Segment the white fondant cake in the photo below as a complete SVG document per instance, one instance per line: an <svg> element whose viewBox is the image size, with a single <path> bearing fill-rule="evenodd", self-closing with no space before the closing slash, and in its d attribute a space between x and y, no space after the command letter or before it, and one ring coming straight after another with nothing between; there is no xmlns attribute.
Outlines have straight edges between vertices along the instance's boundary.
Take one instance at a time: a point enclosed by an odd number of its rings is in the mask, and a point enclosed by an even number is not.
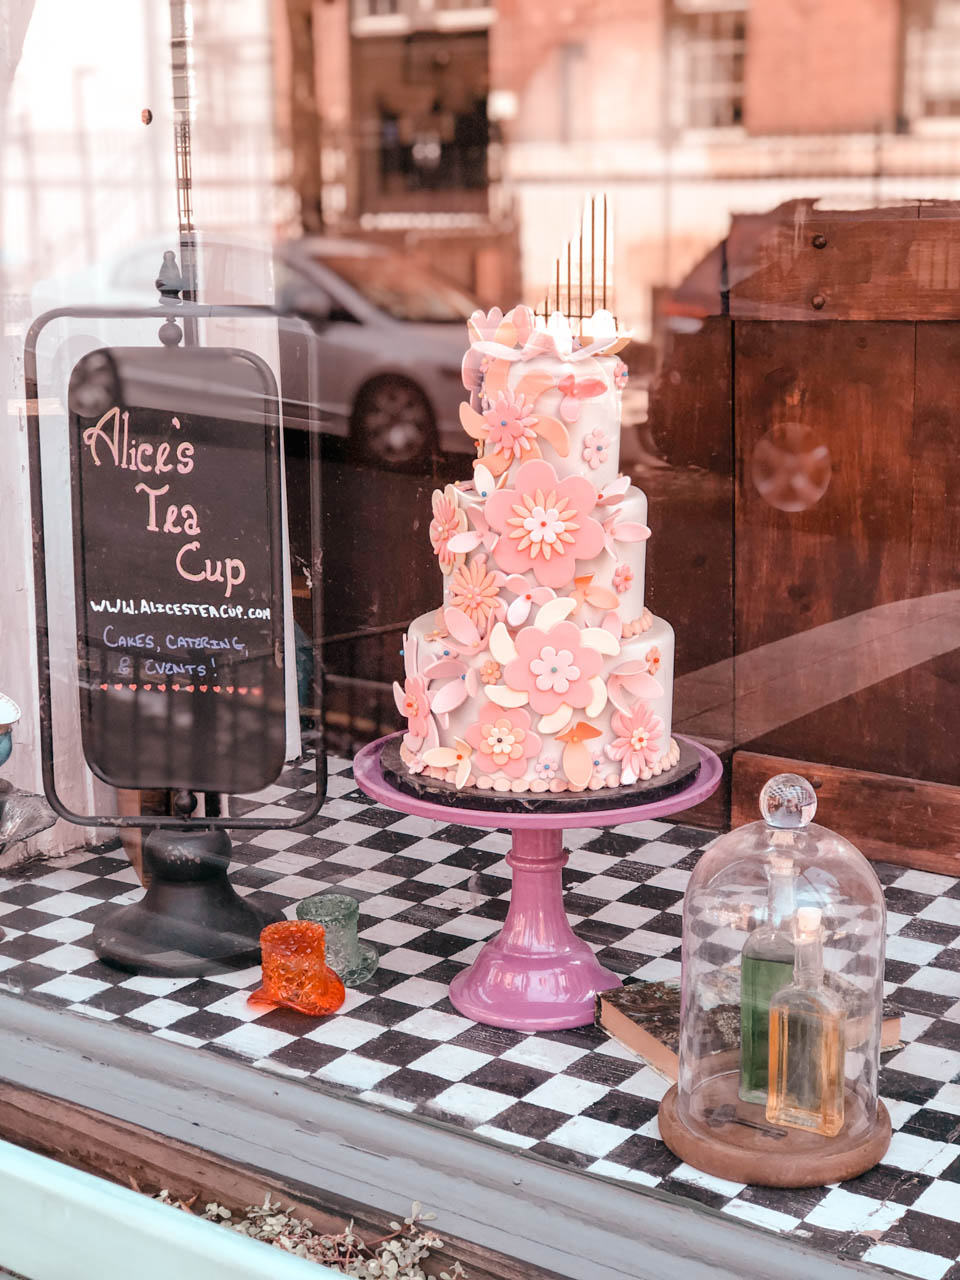
<svg viewBox="0 0 960 1280"><path fill-rule="evenodd" d="M561 315L544 325L524 306L503 316L499 309L472 315L462 378L471 398L461 406L461 424L478 445L473 478L434 492L429 536L445 579L441 608L414 621L404 641L405 684L394 684L396 703L408 726L400 752L409 770L482 790L554 792L621 786L658 775L676 764L680 753L671 736L674 630L644 607L647 497L618 473L621 399L627 369L616 353L625 344L608 312L597 312L576 338Z"/></svg>

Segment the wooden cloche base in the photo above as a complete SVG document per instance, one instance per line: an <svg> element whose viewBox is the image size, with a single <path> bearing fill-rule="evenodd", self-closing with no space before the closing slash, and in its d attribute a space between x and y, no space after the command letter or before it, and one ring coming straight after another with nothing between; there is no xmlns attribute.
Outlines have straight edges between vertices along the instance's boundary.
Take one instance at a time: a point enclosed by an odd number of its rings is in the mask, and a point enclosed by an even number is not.
<svg viewBox="0 0 960 1280"><path fill-rule="evenodd" d="M740 1113L756 1111L757 1127L734 1117L735 1094L725 1102L718 1094L713 1112L717 1120L709 1135L696 1133L679 1118L677 1085L672 1086L660 1103L658 1119L662 1138L672 1153L691 1166L718 1177L751 1185L790 1188L815 1187L855 1178L874 1166L884 1156L891 1139L891 1122L884 1104L880 1101L873 1130L852 1140L848 1134L849 1122L833 1139L801 1130L765 1124L762 1107L739 1104ZM860 1105L847 1093L848 1114ZM730 1113L731 1120L723 1120L724 1110Z"/></svg>

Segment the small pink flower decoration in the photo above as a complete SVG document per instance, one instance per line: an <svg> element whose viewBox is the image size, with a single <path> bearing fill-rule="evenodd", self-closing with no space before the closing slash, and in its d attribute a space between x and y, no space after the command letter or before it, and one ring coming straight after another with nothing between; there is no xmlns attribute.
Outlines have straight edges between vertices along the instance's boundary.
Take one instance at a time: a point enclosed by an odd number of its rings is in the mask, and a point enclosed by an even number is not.
<svg viewBox="0 0 960 1280"><path fill-rule="evenodd" d="M524 396L512 396L506 392L500 394L483 416L487 426L487 441L502 453L518 458L530 450L537 433L534 429L537 419L532 410L532 402L528 402Z"/></svg>
<svg viewBox="0 0 960 1280"><path fill-rule="evenodd" d="M545 781L549 781L557 777L558 769L556 760L550 757L537 760L533 766L535 775L539 778Z"/></svg>
<svg viewBox="0 0 960 1280"><path fill-rule="evenodd" d="M648 540L652 531L642 523L619 520L616 514L603 521L604 543L610 554L616 557L617 553L614 542L635 542Z"/></svg>
<svg viewBox="0 0 960 1280"><path fill-rule="evenodd" d="M481 682L485 685L491 685L495 684L500 680L502 673L502 669L500 664L493 660L488 660L482 666L480 670L480 676Z"/></svg>
<svg viewBox="0 0 960 1280"><path fill-rule="evenodd" d="M620 563L616 565L613 576L613 587L617 593L622 594L626 592L632 584L634 579L634 575L632 570L626 563Z"/></svg>
<svg viewBox="0 0 960 1280"><path fill-rule="evenodd" d="M485 769L491 772L498 770L518 779L525 772L527 759L539 752L541 744L539 736L530 730L531 718L523 708L504 709L490 704L481 713L479 719L467 729L464 737L477 754L475 761L477 769Z"/></svg>
<svg viewBox="0 0 960 1280"><path fill-rule="evenodd" d="M536 678L535 682L538 690L543 691L549 690L562 695L567 693L572 683L580 677L580 670L573 661L573 654L568 650L558 650L548 645L541 649L538 657L529 663L530 669Z"/></svg>
<svg viewBox="0 0 960 1280"><path fill-rule="evenodd" d="M577 380L574 374L570 373L559 379L558 386L562 397L559 408L559 413L564 422L571 423L578 421L580 414L582 400L603 395L607 389L606 383L600 378L585 378Z"/></svg>
<svg viewBox="0 0 960 1280"><path fill-rule="evenodd" d="M486 632L493 617L504 615L505 607L499 596L499 590L504 581L502 573L487 570L487 554L479 554L468 564L464 564L455 569L451 577L449 598L451 606L460 610L474 623L481 635Z"/></svg>
<svg viewBox="0 0 960 1280"><path fill-rule="evenodd" d="M607 745L606 752L610 759L621 763L621 783L629 784L636 781L648 766L654 764L661 753L661 744L665 722L642 703L638 703L629 713L619 712L613 715L611 725L616 737L612 744Z"/></svg>
<svg viewBox="0 0 960 1280"><path fill-rule="evenodd" d="M517 657L506 666L504 673L505 684L511 689L528 695L529 706L540 715L545 716L557 711L562 704L575 708L584 708L594 700L595 692L590 683L599 673L603 664L602 653L581 643L582 632L575 624L564 620L545 632L532 625L521 630L515 640Z"/></svg>
<svg viewBox="0 0 960 1280"><path fill-rule="evenodd" d="M502 534L494 548L494 557L501 569L510 574L519 574L531 569L540 585L561 588L575 579L577 559L593 559L604 546L604 530L591 514L597 502L593 486L583 477L571 476L560 481L553 467L540 459L523 464L516 472L514 488L498 489L487 501L485 513L490 526Z"/></svg>
<svg viewBox="0 0 960 1280"><path fill-rule="evenodd" d="M415 638L405 634L403 644L405 678L403 687L397 682L393 682L393 691L396 705L401 715L407 719L408 727L403 744L412 752L416 753L425 745L430 746L438 743L439 737L436 724L432 717L428 689L428 675L420 669L420 646Z"/></svg>
<svg viewBox="0 0 960 1280"><path fill-rule="evenodd" d="M582 457L588 464L593 471L597 469L607 460L609 440L603 431L597 428L585 436L583 443Z"/></svg>
<svg viewBox="0 0 960 1280"><path fill-rule="evenodd" d="M437 489L433 491L432 498L433 517L429 527L429 537L433 548L438 557L440 568L444 575L449 575L456 565L463 563L463 555L455 553L449 546L450 539L467 529L467 515L460 507L456 487L448 484L444 490Z"/></svg>
<svg viewBox="0 0 960 1280"><path fill-rule="evenodd" d="M484 378L484 394L490 407L481 414L470 404L461 403L460 420L464 429L485 452L474 466L485 466L494 477L502 475L517 458L541 458L538 439L544 439L561 458L569 454L570 443L567 429L559 419L534 411L534 401L553 384L552 376L544 370L527 372L519 381L514 389L507 389L506 378L509 368L502 361L494 361Z"/></svg>
<svg viewBox="0 0 960 1280"><path fill-rule="evenodd" d="M552 588L540 586L532 587L523 575L511 575L504 583L504 589L516 597L507 608L506 619L510 626L517 627L522 626L527 620L533 606L543 604L557 595Z"/></svg>
<svg viewBox="0 0 960 1280"><path fill-rule="evenodd" d="M646 663L647 670L650 674L655 676L661 664L661 654L658 646L652 646L647 651L644 660Z"/></svg>
<svg viewBox="0 0 960 1280"><path fill-rule="evenodd" d="M622 390L627 386L629 378L629 373L627 365L621 360L618 360L614 372L614 384L616 388Z"/></svg>

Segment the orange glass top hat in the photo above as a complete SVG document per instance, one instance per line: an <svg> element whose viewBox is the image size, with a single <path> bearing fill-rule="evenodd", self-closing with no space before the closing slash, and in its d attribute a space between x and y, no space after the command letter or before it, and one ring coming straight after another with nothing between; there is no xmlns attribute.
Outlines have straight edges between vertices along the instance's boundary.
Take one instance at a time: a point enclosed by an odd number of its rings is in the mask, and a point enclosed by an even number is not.
<svg viewBox="0 0 960 1280"><path fill-rule="evenodd" d="M325 962L325 927L313 921L292 920L273 923L263 929L260 936L262 957L263 985L248 997L248 1004L281 1005L309 1015L320 1016L331 1014L341 1007L345 999L345 987L337 975Z"/></svg>

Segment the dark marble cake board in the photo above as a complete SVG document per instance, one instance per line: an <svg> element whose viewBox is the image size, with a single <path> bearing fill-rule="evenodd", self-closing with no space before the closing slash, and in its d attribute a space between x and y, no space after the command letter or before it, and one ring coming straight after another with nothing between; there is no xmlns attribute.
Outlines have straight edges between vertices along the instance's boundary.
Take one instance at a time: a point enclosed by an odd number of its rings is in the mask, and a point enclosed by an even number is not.
<svg viewBox="0 0 960 1280"><path fill-rule="evenodd" d="M422 800L442 806L525 814L557 814L607 810L650 804L679 793L691 786L700 772L701 758L696 748L685 740L678 740L680 755L677 765L660 776L625 786L588 791L549 793L484 791L473 787L459 791L453 783L410 773L400 756L400 735L385 742L380 758L380 763L385 779L398 790Z"/></svg>

